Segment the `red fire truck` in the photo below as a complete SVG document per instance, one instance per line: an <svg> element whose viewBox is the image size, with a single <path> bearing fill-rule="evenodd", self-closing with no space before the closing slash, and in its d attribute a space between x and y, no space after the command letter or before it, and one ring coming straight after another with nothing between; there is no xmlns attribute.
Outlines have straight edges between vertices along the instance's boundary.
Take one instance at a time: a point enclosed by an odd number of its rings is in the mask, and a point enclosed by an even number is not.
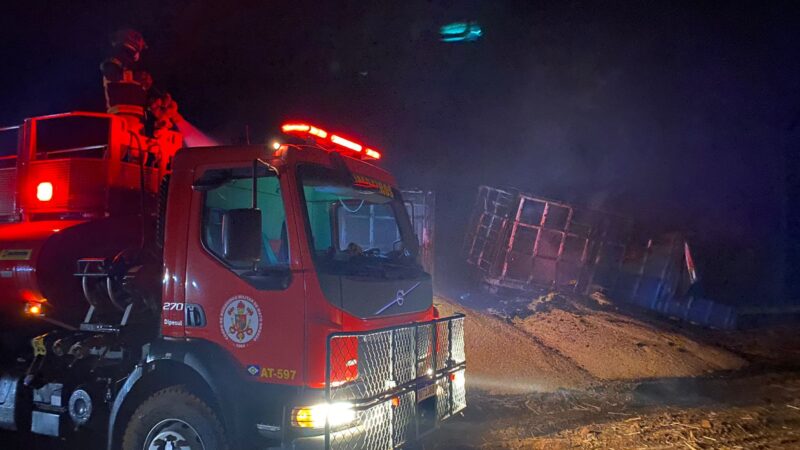
<svg viewBox="0 0 800 450"><path fill-rule="evenodd" d="M390 448L406 446L466 407L463 316L440 318L432 304L432 278L418 265L418 244L394 178L375 164L382 154L341 134L303 122L284 123L285 142L274 146L255 145L182 148L181 133L169 125L149 131L135 110L109 107L109 113L76 112L28 119L21 125L0 130L0 304L4 339L0 369L0 429L55 437L110 449L343 448Z"/></svg>

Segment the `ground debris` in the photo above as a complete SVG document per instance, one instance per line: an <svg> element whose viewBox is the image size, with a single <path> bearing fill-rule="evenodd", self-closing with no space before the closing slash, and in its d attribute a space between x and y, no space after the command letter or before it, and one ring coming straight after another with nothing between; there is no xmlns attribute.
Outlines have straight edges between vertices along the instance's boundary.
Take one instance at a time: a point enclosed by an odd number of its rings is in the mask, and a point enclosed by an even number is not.
<svg viewBox="0 0 800 450"><path fill-rule="evenodd" d="M717 448L793 448L800 445L799 420L779 427L764 424L757 428L749 430L743 427L717 426L707 419L701 417L709 415L710 411L701 409L663 413L656 413L629 418L616 422L596 423L572 429L567 429L547 435L496 441L484 448L572 448L589 449L612 448L689 449L700 450ZM743 416L741 407L718 411L720 416L728 420L734 420ZM559 447L559 443L567 443L567 445Z"/></svg>
<svg viewBox="0 0 800 450"><path fill-rule="evenodd" d="M637 449L660 450L683 449L800 449L800 414L785 405L800 402L791 388L800 385L800 371L775 374L748 374L713 377L692 381L693 388L704 394L700 396L683 388L654 402L642 403L638 393L641 383L613 383L583 391L560 391L549 393L535 393L518 396L496 396L473 393L468 402L472 402L465 415L464 422L455 426L447 425L437 433L432 448L457 449L471 448L492 449ZM591 404L601 408L578 408L574 406ZM777 389L772 382L790 389ZM767 391L772 401L766 403ZM654 383L669 383L665 380Z"/></svg>

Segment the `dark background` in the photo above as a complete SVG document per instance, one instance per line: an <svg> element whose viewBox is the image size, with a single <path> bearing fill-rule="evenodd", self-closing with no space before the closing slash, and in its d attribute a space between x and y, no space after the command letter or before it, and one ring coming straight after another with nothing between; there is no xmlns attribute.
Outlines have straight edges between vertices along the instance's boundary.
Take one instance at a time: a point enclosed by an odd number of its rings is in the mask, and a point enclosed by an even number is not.
<svg viewBox="0 0 800 450"><path fill-rule="evenodd" d="M300 117L349 134L385 152L382 164L394 172L403 186L435 189L438 194L438 239L439 267L455 268L466 222L478 184L511 185L545 196L631 215L657 229L684 229L702 254L700 272L715 273L720 290L709 295L744 304L796 302L799 260L797 252L800 131L800 15L791 2L629 2L515 1L172 2L143 0L126 2L24 2L4 6L0 19L0 124L14 124L29 116L79 109L103 109L103 97L98 63L108 54L108 34L123 25L142 30L150 46L144 61L159 86L173 93L188 120L223 142L242 142L248 126L252 141L271 141L281 120ZM458 20L477 20L484 29L484 38L474 43L439 43L438 26Z"/></svg>

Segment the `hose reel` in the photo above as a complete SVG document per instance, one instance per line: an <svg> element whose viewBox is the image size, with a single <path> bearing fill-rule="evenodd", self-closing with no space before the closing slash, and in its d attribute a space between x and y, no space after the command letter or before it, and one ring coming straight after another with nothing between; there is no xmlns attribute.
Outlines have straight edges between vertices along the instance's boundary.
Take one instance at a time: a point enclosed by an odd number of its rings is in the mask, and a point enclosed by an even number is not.
<svg viewBox="0 0 800 450"><path fill-rule="evenodd" d="M123 313L130 307L132 313L144 312L148 310L158 311L158 293L153 291L154 281L148 279L157 276L149 266L157 264L154 258L138 248L124 250L112 258L83 258L78 261L78 270L75 275L81 277L82 289L86 300L96 311L104 314Z"/></svg>

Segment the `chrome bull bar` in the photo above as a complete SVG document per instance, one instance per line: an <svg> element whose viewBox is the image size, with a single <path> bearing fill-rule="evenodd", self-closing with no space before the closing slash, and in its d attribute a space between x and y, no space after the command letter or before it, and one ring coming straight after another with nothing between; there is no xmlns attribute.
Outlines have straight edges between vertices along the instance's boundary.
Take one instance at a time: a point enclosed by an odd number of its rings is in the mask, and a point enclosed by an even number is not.
<svg viewBox="0 0 800 450"><path fill-rule="evenodd" d="M350 403L355 411L355 420L344 428L333 428L328 420L325 427L325 449L390 449L414 441L438 426L440 422L463 410L466 406L465 376L466 360L464 348L464 314L460 314L431 321L362 332L343 332L331 334L327 342L327 358L325 398L328 403Z"/></svg>

